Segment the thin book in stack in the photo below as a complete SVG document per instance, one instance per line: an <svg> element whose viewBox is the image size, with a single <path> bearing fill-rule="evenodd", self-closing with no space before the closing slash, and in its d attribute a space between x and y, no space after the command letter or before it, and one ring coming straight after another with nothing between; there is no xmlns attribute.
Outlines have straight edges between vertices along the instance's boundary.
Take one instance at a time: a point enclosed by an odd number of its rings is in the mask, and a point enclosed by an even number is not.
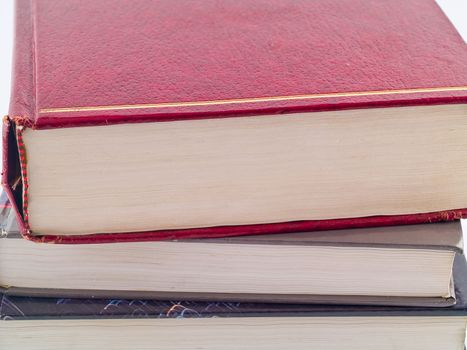
<svg viewBox="0 0 467 350"><path fill-rule="evenodd" d="M197 348L213 350L256 349L338 350L344 348L352 350L395 349L426 350L457 350L463 348L467 311L467 289L465 261L460 261L458 292L459 298L457 306L449 308L437 308L415 307L410 308L373 306L275 304L226 302L204 302L172 300L98 299L52 298L3 295L1 314L4 321L0 321L0 345L6 349L35 349L59 350L71 347L88 350L109 349L121 350L134 349L172 350Z"/></svg>
<svg viewBox="0 0 467 350"><path fill-rule="evenodd" d="M75 346L79 349L130 348L281 349L287 346L297 349L458 349L464 340L467 317L465 270L460 219L467 216L467 138L467 46L434 0L358 1L237 0L233 1L17 0L12 96L9 116L3 118L3 234L0 240L0 285L2 289L0 347L27 349L58 349Z"/></svg>

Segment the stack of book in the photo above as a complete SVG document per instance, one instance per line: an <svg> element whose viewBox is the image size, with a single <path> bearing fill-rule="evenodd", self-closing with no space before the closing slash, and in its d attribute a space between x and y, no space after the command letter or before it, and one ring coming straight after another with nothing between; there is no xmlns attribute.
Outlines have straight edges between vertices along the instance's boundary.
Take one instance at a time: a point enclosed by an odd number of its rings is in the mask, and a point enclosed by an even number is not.
<svg viewBox="0 0 467 350"><path fill-rule="evenodd" d="M3 119L3 159L0 255L0 349L211 349L355 349L459 350L463 347L467 318L467 266L464 259L460 219L467 216L467 46L434 0L360 1L237 0L233 1L17 0L16 33L10 114Z"/></svg>

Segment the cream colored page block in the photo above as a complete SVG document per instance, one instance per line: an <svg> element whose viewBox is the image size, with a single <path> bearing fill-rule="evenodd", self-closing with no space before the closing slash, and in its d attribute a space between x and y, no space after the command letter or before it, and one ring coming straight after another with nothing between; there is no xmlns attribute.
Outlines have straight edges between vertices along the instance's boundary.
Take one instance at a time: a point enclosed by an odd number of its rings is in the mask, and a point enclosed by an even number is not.
<svg viewBox="0 0 467 350"><path fill-rule="evenodd" d="M237 293L344 295L357 295L437 297L446 297L449 292L453 252L440 250L428 251L409 249L389 249L296 246L280 246L264 247L256 245L241 244L235 245L173 242L96 244L92 245L59 245L39 244L13 239L0 240L0 285L10 285L18 287L117 290Z"/></svg>
<svg viewBox="0 0 467 350"><path fill-rule="evenodd" d="M0 347L4 349L27 350L53 350L57 349L90 350L112 349L117 350L187 350L193 349L214 350L282 350L286 349L301 350L380 350L462 350L465 333L465 319L460 317L441 317L433 319L426 317L318 317L314 318L302 317L279 318L274 316L264 318L220 318L198 319L137 319L115 320L70 320L10 321L0 323Z"/></svg>
<svg viewBox="0 0 467 350"><path fill-rule="evenodd" d="M60 234L143 231L147 230L279 222L310 219L346 218L388 214L420 213L467 207L467 105L451 105L353 110L272 116L134 124L33 131L27 130L24 135L28 158L30 226L37 233Z"/></svg>

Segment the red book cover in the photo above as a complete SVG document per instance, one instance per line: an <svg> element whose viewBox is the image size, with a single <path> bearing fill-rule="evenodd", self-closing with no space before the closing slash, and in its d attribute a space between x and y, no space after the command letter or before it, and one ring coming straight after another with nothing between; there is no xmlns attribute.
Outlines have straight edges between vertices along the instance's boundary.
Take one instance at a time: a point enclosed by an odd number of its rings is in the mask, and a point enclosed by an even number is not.
<svg viewBox="0 0 467 350"><path fill-rule="evenodd" d="M116 124L182 121L197 119L221 118L365 108L467 103L467 48L461 37L434 1L418 0L377 1L371 2L357 0L313 1L279 0L193 1L37 0L17 0L16 31L12 97L9 117L4 119L3 183L18 214L24 236L33 240L66 243L82 243L129 240L146 240L239 235L431 222L458 219L467 215L467 209L451 208L447 211L438 212L321 220L307 220L267 224L240 225L147 232L63 236L51 234L32 235L28 225L28 186L26 168L27 151L21 142L24 129L42 130ZM12 189L16 157L20 159L23 192L15 195Z"/></svg>

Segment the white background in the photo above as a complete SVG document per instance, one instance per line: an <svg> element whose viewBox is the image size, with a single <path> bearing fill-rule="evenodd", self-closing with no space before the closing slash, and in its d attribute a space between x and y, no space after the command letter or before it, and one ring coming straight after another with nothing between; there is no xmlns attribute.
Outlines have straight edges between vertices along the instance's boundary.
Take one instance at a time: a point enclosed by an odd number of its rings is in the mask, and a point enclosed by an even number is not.
<svg viewBox="0 0 467 350"><path fill-rule="evenodd" d="M10 74L12 54L13 28L13 0L0 0L0 116L7 115L8 110L10 83Z"/></svg>
<svg viewBox="0 0 467 350"><path fill-rule="evenodd" d="M8 113L9 96L10 92L12 50L13 42L13 16L14 0L0 0L0 117ZM437 1L467 43L467 0L437 0ZM464 234L467 234L467 220L463 221ZM65 0L55 0L58 1L67 1ZM388 1L386 0L378 0L381 1Z"/></svg>

